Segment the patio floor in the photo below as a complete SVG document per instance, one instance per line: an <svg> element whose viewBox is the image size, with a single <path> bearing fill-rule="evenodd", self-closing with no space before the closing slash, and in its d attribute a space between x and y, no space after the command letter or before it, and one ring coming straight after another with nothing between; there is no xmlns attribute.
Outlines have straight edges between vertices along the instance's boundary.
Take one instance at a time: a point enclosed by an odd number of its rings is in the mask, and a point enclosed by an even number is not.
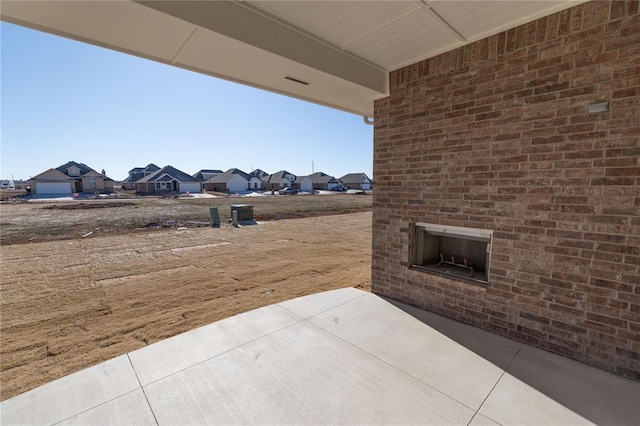
<svg viewBox="0 0 640 426"><path fill-rule="evenodd" d="M26 424L282 424L438 424L455 425L568 424L640 425L640 382L635 382L439 316L350 287L295 299L232 317L154 344L55 381L0 403L1 425Z"/></svg>

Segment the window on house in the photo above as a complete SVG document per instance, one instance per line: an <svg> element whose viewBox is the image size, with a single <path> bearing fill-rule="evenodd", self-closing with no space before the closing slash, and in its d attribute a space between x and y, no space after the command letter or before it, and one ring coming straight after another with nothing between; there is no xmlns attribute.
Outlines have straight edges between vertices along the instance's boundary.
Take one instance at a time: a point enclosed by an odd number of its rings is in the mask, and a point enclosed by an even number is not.
<svg viewBox="0 0 640 426"><path fill-rule="evenodd" d="M488 283L489 279L491 245L493 232L489 230L421 223L417 223L411 227L411 243L409 249L409 263L413 269L458 278L471 280L483 283Z"/></svg>
<svg viewBox="0 0 640 426"><path fill-rule="evenodd" d="M96 189L97 187L96 180L92 179L90 181L90 188L92 189Z"/></svg>

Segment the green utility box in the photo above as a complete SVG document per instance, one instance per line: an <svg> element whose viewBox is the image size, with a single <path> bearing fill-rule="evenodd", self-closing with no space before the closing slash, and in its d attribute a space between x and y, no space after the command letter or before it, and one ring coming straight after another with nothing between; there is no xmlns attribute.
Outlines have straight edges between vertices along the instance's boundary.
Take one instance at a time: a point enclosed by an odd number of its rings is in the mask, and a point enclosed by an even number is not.
<svg viewBox="0 0 640 426"><path fill-rule="evenodd" d="M212 225L214 227L219 227L221 223L220 220L218 209L217 207L214 207L210 208L210 213Z"/></svg>
<svg viewBox="0 0 640 426"><path fill-rule="evenodd" d="M233 218L233 212L237 210L237 221L254 221L253 212L253 205L231 205L231 215Z"/></svg>

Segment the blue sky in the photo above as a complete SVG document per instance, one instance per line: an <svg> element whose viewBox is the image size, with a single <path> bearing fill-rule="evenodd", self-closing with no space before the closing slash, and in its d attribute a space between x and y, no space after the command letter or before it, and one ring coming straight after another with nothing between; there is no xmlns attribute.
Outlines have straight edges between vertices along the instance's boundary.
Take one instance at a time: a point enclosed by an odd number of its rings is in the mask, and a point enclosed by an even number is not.
<svg viewBox="0 0 640 426"><path fill-rule="evenodd" d="M364 172L372 178L373 128L364 124L359 116L192 72L102 48L2 22L0 26L1 48L0 173L3 180L12 177L26 179L71 160L82 162L99 171L105 169L109 177L118 180L124 179L131 168L152 163L162 166L169 164L191 174L201 169L226 169L236 167L248 172L255 167L271 173L284 169L298 175L311 174L313 161L317 170L339 177L350 172Z"/></svg>

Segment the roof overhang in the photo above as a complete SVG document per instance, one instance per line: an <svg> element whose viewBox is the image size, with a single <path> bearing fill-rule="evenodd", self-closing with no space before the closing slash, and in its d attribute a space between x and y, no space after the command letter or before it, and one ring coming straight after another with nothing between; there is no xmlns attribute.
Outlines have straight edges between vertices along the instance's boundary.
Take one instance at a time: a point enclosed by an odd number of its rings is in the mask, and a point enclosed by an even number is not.
<svg viewBox="0 0 640 426"><path fill-rule="evenodd" d="M137 1L26 1L2 0L0 14L2 20L194 71L366 116L373 116L373 101L388 96L388 73L394 70L518 25L578 4L585 0L525 1L446 1L255 1Z"/></svg>

